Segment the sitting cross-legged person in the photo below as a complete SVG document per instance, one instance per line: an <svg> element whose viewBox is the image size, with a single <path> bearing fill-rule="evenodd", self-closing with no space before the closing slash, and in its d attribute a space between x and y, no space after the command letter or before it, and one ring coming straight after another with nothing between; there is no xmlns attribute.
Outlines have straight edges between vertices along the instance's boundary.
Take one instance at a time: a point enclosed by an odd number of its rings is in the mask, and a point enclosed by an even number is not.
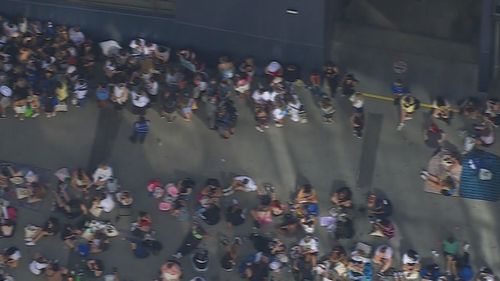
<svg viewBox="0 0 500 281"><path fill-rule="evenodd" d="M351 208L353 207L352 200L352 191L347 187L343 187L338 189L337 189L331 197L331 202L336 206L346 208Z"/></svg>

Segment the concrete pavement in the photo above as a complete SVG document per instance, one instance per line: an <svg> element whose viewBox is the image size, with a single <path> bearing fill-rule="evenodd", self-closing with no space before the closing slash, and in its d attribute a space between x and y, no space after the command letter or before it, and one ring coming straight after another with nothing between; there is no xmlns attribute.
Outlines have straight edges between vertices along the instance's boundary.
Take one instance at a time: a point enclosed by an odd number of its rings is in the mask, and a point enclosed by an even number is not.
<svg viewBox="0 0 500 281"><path fill-rule="evenodd" d="M92 101L79 109L75 108L52 119L43 118L21 121L9 119L0 121L0 159L33 165L54 170L63 166L74 167L93 167L102 160L109 160L123 186L134 193L136 210L147 210L152 214L157 235L164 245L161 255L143 260L134 260L125 242L115 238L109 251L95 256L104 260L108 270L115 265L127 280L145 281L153 278L162 262L176 250L190 224L177 222L173 217L159 212L144 190L150 178L160 178L165 182L176 181L186 176L194 177L199 191L207 177L217 177L226 185L233 175L246 174L256 179L258 183L271 182L277 186L280 198L288 199L298 184L311 183L319 191L321 212L326 213L330 207L329 196L334 188L346 185L353 189L356 207L361 207L369 191L380 192L392 200L395 208L394 218L398 230L397 237L391 242L396 248L398 255L409 247L415 248L426 259L431 258L430 249L438 248L438 244L450 231L463 241L471 242L473 262L477 266L487 264L499 271L500 258L498 233L500 226L496 215L500 210L497 203L450 198L425 193L417 171L426 166L432 152L423 144L422 125L427 113L422 111L400 131L396 131L397 117L393 104L374 100L366 100L367 128L365 139L354 140L349 123L350 103L340 97L336 99L338 110L335 124L322 124L319 111L306 90L300 92L309 114L309 124L293 124L289 122L282 128L273 127L264 133L256 132L250 107L242 100L236 100L240 115L236 133L230 140L224 140L206 128L201 113L190 123L178 118L173 124L168 124L150 109L147 116L152 122L152 130L144 145L131 144L128 140L135 117L127 111L117 114L112 111L99 110ZM44 280L44 277L34 277L26 270L32 254L37 250L50 257L73 262L59 237L44 238L35 248L26 248L22 242L23 229L19 228L14 238L0 240L0 248L14 244L20 246L24 257L18 269L11 271L20 280ZM212 256L209 273L203 274L208 280L236 280L235 273L227 273L219 270L218 257L222 251L216 241L217 236L225 231L221 222L220 226L208 228L212 236L205 243ZM352 240L339 242L348 247L360 240L376 243L382 242L367 236L369 226L362 212L354 211L356 226L356 237ZM29 223L41 224L49 215L50 203L45 203L43 211L20 210L19 221L21 227ZM442 124L451 142L460 145L457 131L463 124L457 117L449 128ZM327 252L336 242L329 239L326 232L318 226L318 235L321 239L323 252ZM237 195L245 208L253 208L256 202L251 194ZM183 261L186 281L195 276L186 257ZM243 235L249 233L251 226L250 222L234 232ZM126 218L119 221L119 227L124 230L129 226ZM498 143L489 150L500 152ZM243 252L248 252L250 246L245 246Z"/></svg>

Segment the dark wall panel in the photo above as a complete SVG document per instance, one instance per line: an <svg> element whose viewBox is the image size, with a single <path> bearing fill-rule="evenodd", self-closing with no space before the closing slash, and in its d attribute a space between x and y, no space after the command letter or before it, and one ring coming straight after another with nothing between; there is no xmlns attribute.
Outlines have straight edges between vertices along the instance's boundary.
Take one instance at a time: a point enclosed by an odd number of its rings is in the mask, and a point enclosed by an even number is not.
<svg viewBox="0 0 500 281"><path fill-rule="evenodd" d="M315 68L323 62L324 48L323 0L314 0L318 5L304 5L310 1L286 0L214 0L210 1L192 0L177 1L177 13L175 18L162 17L152 14L138 14L116 9L104 10L99 8L76 6L56 2L20 0L0 0L0 13L12 16L19 15L73 25L81 25L83 30L98 40L111 39L124 42L139 36L177 48L187 46L193 47L208 61L214 63L216 57L221 54L229 54L238 59L247 55L253 55L258 61L263 62L273 59L301 64L305 69ZM300 15L289 15L285 12L287 8L297 9ZM301 3L301 5L292 5L287 2Z"/></svg>

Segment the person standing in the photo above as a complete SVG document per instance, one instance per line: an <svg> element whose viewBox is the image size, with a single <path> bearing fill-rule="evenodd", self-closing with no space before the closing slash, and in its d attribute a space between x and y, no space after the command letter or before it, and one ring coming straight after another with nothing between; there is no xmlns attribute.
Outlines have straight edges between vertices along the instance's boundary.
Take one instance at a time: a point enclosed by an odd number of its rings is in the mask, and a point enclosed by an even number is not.
<svg viewBox="0 0 500 281"><path fill-rule="evenodd" d="M357 139L361 139L363 134L364 122L364 114L359 112L354 112L351 118L351 123L353 130L353 134Z"/></svg>
<svg viewBox="0 0 500 281"><path fill-rule="evenodd" d="M145 142L144 141L149 131L150 121L148 120L143 116L139 116L138 120L134 124L134 128L132 136L129 138L131 142L136 143L138 140L141 144Z"/></svg>
<svg viewBox="0 0 500 281"><path fill-rule="evenodd" d="M216 128L216 116L218 104L217 98L216 96L212 96L210 97L209 97L206 103L205 110L206 110L208 125L211 130L215 130Z"/></svg>

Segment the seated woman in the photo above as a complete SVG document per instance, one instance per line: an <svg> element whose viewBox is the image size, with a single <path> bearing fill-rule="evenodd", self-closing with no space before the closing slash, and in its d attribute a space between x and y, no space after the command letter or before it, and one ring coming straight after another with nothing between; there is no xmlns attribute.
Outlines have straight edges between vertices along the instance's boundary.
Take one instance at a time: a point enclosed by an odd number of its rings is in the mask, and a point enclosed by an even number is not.
<svg viewBox="0 0 500 281"><path fill-rule="evenodd" d="M480 103L478 99L474 97L469 97L462 102L460 106L460 113L464 115L464 116L472 119L476 119L481 116L481 114L479 110L480 107Z"/></svg>
<svg viewBox="0 0 500 281"><path fill-rule="evenodd" d="M318 239L312 236L308 235L301 240L299 244L301 251L302 255L303 255L306 262L310 263L313 268L316 266L317 262L317 258L319 251L319 244Z"/></svg>
<svg viewBox="0 0 500 281"><path fill-rule="evenodd" d="M383 275L391 268L393 261L393 250L390 246L386 245L381 245L376 249L372 260L374 264L378 265L380 269L378 270L378 274L382 274Z"/></svg>
<svg viewBox="0 0 500 281"><path fill-rule="evenodd" d="M41 227L37 229L32 237L27 237L25 240L25 245L29 246L33 246L42 238L46 236L52 236L58 233L59 231L59 220L53 217L50 217L45 224Z"/></svg>
<svg viewBox="0 0 500 281"><path fill-rule="evenodd" d="M149 213L142 211L140 212L136 222L137 224L137 229L145 233L149 233L151 231L152 225L152 219Z"/></svg>
<svg viewBox="0 0 500 281"><path fill-rule="evenodd" d="M104 264L101 260L97 259L90 259L86 261L86 266L88 271L93 277L97 278L102 276L104 271Z"/></svg>
<svg viewBox="0 0 500 281"><path fill-rule="evenodd" d="M8 248L0 255L0 265L6 266L10 268L15 268L18 266L18 262L21 257L21 253L19 249L14 246L12 246Z"/></svg>
<svg viewBox="0 0 500 281"><path fill-rule="evenodd" d="M296 233L298 229L299 222L300 221L291 214L285 214L283 220L279 225L278 228L279 228L279 232L284 235L292 235Z"/></svg>
<svg viewBox="0 0 500 281"><path fill-rule="evenodd" d="M454 180L451 176L446 175L445 177L441 178L437 176L431 174L425 170L423 170L420 174L421 178L425 181L428 186L434 189L443 195L449 196L455 194L457 186L460 184Z"/></svg>
<svg viewBox="0 0 500 281"><path fill-rule="evenodd" d="M105 187L105 186L108 182L113 176L113 172L111 167L105 163L101 163L96 170L93 175L93 183L96 187L96 189L100 189Z"/></svg>
<svg viewBox="0 0 500 281"><path fill-rule="evenodd" d="M38 202L44 199L46 195L47 191L47 188L43 185L39 183L32 183L28 185L28 188L31 192L27 199L27 203L33 203Z"/></svg>
<svg viewBox="0 0 500 281"><path fill-rule="evenodd" d="M231 184L231 189L235 191L242 191L247 192L256 191L258 187L254 180L251 178L247 176L238 176L233 178L233 180Z"/></svg>
<svg viewBox="0 0 500 281"><path fill-rule="evenodd" d="M309 184L305 184L299 188L298 192L295 198L295 203L298 204L315 204L318 202L316 193L313 187Z"/></svg>
<svg viewBox="0 0 500 281"><path fill-rule="evenodd" d="M306 216L302 218L301 217L300 221L302 228L306 234L313 234L315 230L316 220L314 216Z"/></svg>
<svg viewBox="0 0 500 281"><path fill-rule="evenodd" d="M231 79L234 77L234 73L235 69L233 62L227 56L223 56L219 58L218 69L222 77L222 79Z"/></svg>
<svg viewBox="0 0 500 281"><path fill-rule="evenodd" d="M85 197L88 197L88 189L91 185L92 183L89 176L87 174L83 169L79 168L75 170L74 170L71 175L71 185L74 190L80 192L82 192Z"/></svg>
<svg viewBox="0 0 500 281"><path fill-rule="evenodd" d="M129 191L122 191L117 193L116 194L116 199L120 206L125 207L131 206L134 201L134 200Z"/></svg>
<svg viewBox="0 0 500 281"><path fill-rule="evenodd" d="M206 181L206 185L205 186L201 191L199 195L198 201L202 207L206 207L210 204L218 204L219 200L219 199L223 194L222 189L220 183L217 179L211 178Z"/></svg>
<svg viewBox="0 0 500 281"><path fill-rule="evenodd" d="M335 206L347 208L351 208L353 207L352 200L352 191L347 187L344 187L337 189L334 193L331 198L331 201Z"/></svg>
<svg viewBox="0 0 500 281"><path fill-rule="evenodd" d="M63 281L65 276L70 272L67 268L60 266L58 262L51 262L45 271L45 277L46 275L48 281Z"/></svg>
<svg viewBox="0 0 500 281"><path fill-rule="evenodd" d="M61 195L54 191L53 190L53 194L55 199L56 207L56 209L66 215L66 217L70 218L71 219L78 217L83 214L84 215L88 214L88 210L86 206L80 200L76 199L72 199L67 196Z"/></svg>
<svg viewBox="0 0 500 281"><path fill-rule="evenodd" d="M255 66L254 59L250 57L246 58L245 59L239 66L239 71L249 76L249 77L253 77L255 73Z"/></svg>
<svg viewBox="0 0 500 281"><path fill-rule="evenodd" d="M193 179L188 177L189 178L185 178L178 182L177 186L179 187L179 199L182 200L188 200L191 196L194 186L195 188L196 183Z"/></svg>
<svg viewBox="0 0 500 281"><path fill-rule="evenodd" d="M75 242L82 233L82 231L73 226L69 224L65 224L63 229L61 232L61 238L66 246L71 250L75 249Z"/></svg>
<svg viewBox="0 0 500 281"><path fill-rule="evenodd" d="M433 101L432 106L432 116L437 119L440 119L448 123L450 122L451 116L452 111L449 103L447 100L440 96L439 96Z"/></svg>
<svg viewBox="0 0 500 281"><path fill-rule="evenodd" d="M386 219L381 220L373 223L373 230L370 234L371 236L384 237L388 239L390 239L394 237L395 233L395 229L394 225L390 220Z"/></svg>
<svg viewBox="0 0 500 281"><path fill-rule="evenodd" d="M421 268L420 258L418 254L415 250L410 249L404 254L402 259L403 265L403 267L402 267L404 275L406 279L417 279L419 276L419 272Z"/></svg>
<svg viewBox="0 0 500 281"><path fill-rule="evenodd" d="M110 242L106 235L102 232L97 232L91 241L89 241L90 253L94 254L103 252L104 251L108 249L109 247Z"/></svg>
<svg viewBox="0 0 500 281"><path fill-rule="evenodd" d="M261 205L255 209L251 210L251 214L254 220L254 226L258 228L259 228L264 225L267 225L272 223L272 215L271 208L268 206Z"/></svg>
<svg viewBox="0 0 500 281"><path fill-rule="evenodd" d="M474 129L476 133L477 137L476 138L476 144L478 144L486 147L490 146L494 143L495 139L495 134L494 127L492 122L485 118L484 122L482 122L482 124L474 126Z"/></svg>

